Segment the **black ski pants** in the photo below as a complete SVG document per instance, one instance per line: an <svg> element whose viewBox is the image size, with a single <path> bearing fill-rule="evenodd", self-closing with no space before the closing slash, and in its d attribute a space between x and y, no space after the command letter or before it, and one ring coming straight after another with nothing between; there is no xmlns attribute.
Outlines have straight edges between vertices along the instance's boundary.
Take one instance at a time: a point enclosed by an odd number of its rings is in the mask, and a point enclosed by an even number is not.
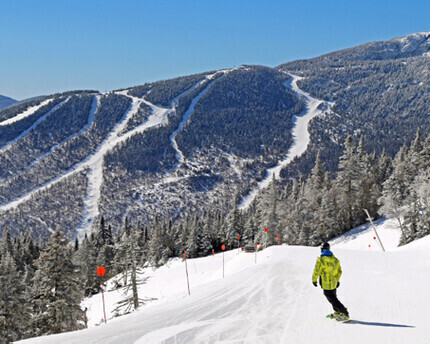
<svg viewBox="0 0 430 344"><path fill-rule="evenodd" d="M334 290L324 290L324 294L329 302L330 302L335 312L336 311L345 314L349 316L349 314L347 310L343 304L338 300L336 292L337 292L337 289L332 289Z"/></svg>

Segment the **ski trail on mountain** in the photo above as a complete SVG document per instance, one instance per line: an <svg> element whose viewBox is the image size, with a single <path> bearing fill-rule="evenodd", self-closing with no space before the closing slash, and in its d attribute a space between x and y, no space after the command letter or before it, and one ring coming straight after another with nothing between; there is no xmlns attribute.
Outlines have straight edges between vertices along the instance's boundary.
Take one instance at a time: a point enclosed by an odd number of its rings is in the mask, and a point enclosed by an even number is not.
<svg viewBox="0 0 430 344"><path fill-rule="evenodd" d="M18 136L1 147L0 148L0 153L6 150L13 144L25 136L31 131L35 128L43 121L52 113L61 106L65 104L70 98L69 96L68 98L64 100L55 106L49 111L44 115L37 120L34 124L24 131ZM38 110L36 108L34 111L26 116L27 117L36 111ZM43 103L42 102L38 108L40 108L41 107Z"/></svg>
<svg viewBox="0 0 430 344"><path fill-rule="evenodd" d="M14 117L8 119L1 122L0 121L0 126L6 126L21 120L35 113L37 110L46 105L51 101L54 99L50 98L39 104L29 108L23 112L14 116Z"/></svg>
<svg viewBox="0 0 430 344"><path fill-rule="evenodd" d="M96 95L98 96L94 96L92 107L90 110L87 123L77 132L74 133L57 144L52 147L48 152L44 153L34 160L25 168L27 169L32 168L45 158L53 153L57 149L66 142L81 134L87 130L91 125L94 121L95 117L95 113L98 108L100 99L100 95ZM8 177L7 179L3 180L3 183L6 182L23 171L18 171L18 172Z"/></svg>
<svg viewBox="0 0 430 344"><path fill-rule="evenodd" d="M115 93L126 96L132 99L132 103L121 119L101 143L96 148L93 153L89 154L85 159L79 162L66 171L25 194L12 201L0 204L0 211L6 211L10 209L15 208L24 202L29 200L36 193L44 190L70 176L71 174L87 170L88 185L84 201L82 219L80 225L76 228L75 237L81 238L90 231L94 222L99 217L99 211L98 207L99 203L101 188L103 181L103 158L108 152L120 143L125 141L134 135L141 133L148 129L167 124L169 120L168 115L176 110L176 106L179 99L199 86L204 81L213 79L217 72L206 77L174 99L170 108L166 108L155 105L146 100L128 95L127 90ZM133 129L122 134L128 122L138 111L141 103L144 103L151 108L151 114L146 121ZM93 122L99 103L99 95L95 97L86 129ZM69 99L68 97L40 119L16 140L25 135L57 108ZM187 122L192 112L188 108L187 114L176 131L176 135L180 131ZM195 105L212 83L212 82L195 98L194 98L190 107L193 111ZM177 152L183 155L178 148Z"/></svg>
<svg viewBox="0 0 430 344"><path fill-rule="evenodd" d="M122 118L114 127L85 164L88 169L87 177L88 181L86 196L84 200L83 213L83 218L80 225L76 230L75 235L81 239L91 228L94 221L99 215L98 205L101 193L101 187L103 180L103 160L106 153L113 148L120 142L131 136L129 133L122 136L119 136L124 129L128 122L137 112L142 101L136 98L132 98L132 103Z"/></svg>
<svg viewBox="0 0 430 344"><path fill-rule="evenodd" d="M106 143L94 154L95 158L91 161L87 163L89 169L88 178L88 186L84 204L83 219L80 226L76 230L76 234L79 238L83 238L84 234L89 232L94 222L99 217L99 212L98 208L103 177L103 158L105 154L119 143L122 142L136 134L141 133L148 129L153 128L167 124L169 120L168 115L176 110L176 106L180 98L198 87L208 79L212 79L216 73L205 78L175 98L171 103L172 104L170 108L159 107L142 98L133 97L127 94L127 90L116 93L128 97L132 99L132 105L122 122L117 124L105 141ZM124 133L120 136L129 121L138 111L142 102L151 108L151 114L145 122L134 129ZM178 155L183 157L182 153L179 149L174 138L176 135L188 121L190 117L195 105L209 87L210 87L210 83L196 98L194 98L191 105L178 128L171 136L171 143L176 149Z"/></svg>
<svg viewBox="0 0 430 344"><path fill-rule="evenodd" d="M97 177L101 181L90 184L89 189L94 188L89 192L91 196L86 198L85 209L94 209L94 203L98 202L99 191L94 191L97 185L102 182L102 176L101 171L104 155L117 144L126 140L133 135L140 131L144 131L149 126L155 125L165 121L165 111L155 111L148 121L123 135L118 136L125 126L128 121L137 111L142 100L135 98L132 103L119 122L115 126L110 133L97 147L94 152L90 154L82 161L78 163L65 172L50 180L26 194L13 201L0 205L0 211L4 211L16 207L20 204L30 199L34 193L41 191L70 176L72 173L79 172L85 169L89 169L89 177L93 183Z"/></svg>
<svg viewBox="0 0 430 344"><path fill-rule="evenodd" d="M188 122L191 116L194 111L195 107L198 102L206 93L209 89L213 82L212 80L204 90L199 93L192 101L190 106L184 115L182 120L179 125L177 129L171 134L170 139L172 146L176 152L176 157L178 161L178 167L184 163L185 157L182 151L180 150L176 141L176 136L183 128ZM190 90L191 91L198 87L208 80L210 77L206 77L205 79L201 81ZM214 76L214 74L210 76ZM176 109L176 103L175 106Z"/></svg>
<svg viewBox="0 0 430 344"><path fill-rule="evenodd" d="M297 83L302 77L289 74L293 77L285 83L284 86L291 89L295 92L306 102L306 109L301 114L292 116L293 124L292 133L293 143L284 159L279 162L276 166L267 170L266 177L258 183L257 187L242 199L239 205L240 210L246 209L254 200L259 192L269 186L273 177L278 178L281 170L289 164L294 159L301 156L306 151L310 141L310 135L308 129L309 122L315 117L320 115L328 109L325 106L321 108L321 104L327 104L329 108L334 104L314 98L308 93L298 88Z"/></svg>

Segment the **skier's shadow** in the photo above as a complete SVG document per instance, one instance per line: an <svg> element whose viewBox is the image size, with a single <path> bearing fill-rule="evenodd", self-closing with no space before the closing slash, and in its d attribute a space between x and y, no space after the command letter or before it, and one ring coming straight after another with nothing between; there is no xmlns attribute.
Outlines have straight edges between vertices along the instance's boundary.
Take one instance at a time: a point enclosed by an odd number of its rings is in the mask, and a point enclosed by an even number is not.
<svg viewBox="0 0 430 344"><path fill-rule="evenodd" d="M369 326L389 327L402 328L415 328L415 326L413 326L398 324L385 323L377 322L368 322L356 320L350 320L344 323L347 324L355 324Z"/></svg>

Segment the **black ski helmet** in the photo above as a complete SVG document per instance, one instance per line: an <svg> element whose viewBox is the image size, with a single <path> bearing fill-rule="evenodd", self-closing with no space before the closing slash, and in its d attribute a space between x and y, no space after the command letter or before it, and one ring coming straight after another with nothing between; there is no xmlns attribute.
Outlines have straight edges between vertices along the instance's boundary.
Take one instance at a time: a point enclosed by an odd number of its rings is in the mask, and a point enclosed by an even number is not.
<svg viewBox="0 0 430 344"><path fill-rule="evenodd" d="M324 242L321 246L321 251L324 250L330 250L330 244L328 242Z"/></svg>

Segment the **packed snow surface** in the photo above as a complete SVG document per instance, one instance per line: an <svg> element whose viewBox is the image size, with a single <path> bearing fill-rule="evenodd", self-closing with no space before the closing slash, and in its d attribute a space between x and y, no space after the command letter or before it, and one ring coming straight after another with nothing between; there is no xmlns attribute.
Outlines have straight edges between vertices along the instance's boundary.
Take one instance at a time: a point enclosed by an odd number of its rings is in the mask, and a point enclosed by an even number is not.
<svg viewBox="0 0 430 344"><path fill-rule="evenodd" d="M116 291L105 292L108 317L107 325L101 322L103 316L101 294L95 295L83 303L88 309L89 329L27 340L23 343L227 343L292 343L297 344L352 343L428 343L430 336L428 317L430 301L429 285L430 281L430 236L400 248L396 248L400 235L394 220L381 220L375 224L386 251L382 252L372 228L366 225L332 241L332 251L340 260L343 271L338 296L350 312L351 322L339 323L324 316L333 311L319 288L315 288L311 283L311 277L316 258L319 254L319 248L292 246L274 246L259 252L257 257L252 253L239 252L235 250L225 252L225 278L222 277L223 254L188 260L191 296L188 296L184 261L179 259L171 260L168 265L154 271L150 269L146 273L150 278L146 285L141 286L140 296L159 298L132 314L111 319L114 303L120 299L120 294Z"/></svg>

